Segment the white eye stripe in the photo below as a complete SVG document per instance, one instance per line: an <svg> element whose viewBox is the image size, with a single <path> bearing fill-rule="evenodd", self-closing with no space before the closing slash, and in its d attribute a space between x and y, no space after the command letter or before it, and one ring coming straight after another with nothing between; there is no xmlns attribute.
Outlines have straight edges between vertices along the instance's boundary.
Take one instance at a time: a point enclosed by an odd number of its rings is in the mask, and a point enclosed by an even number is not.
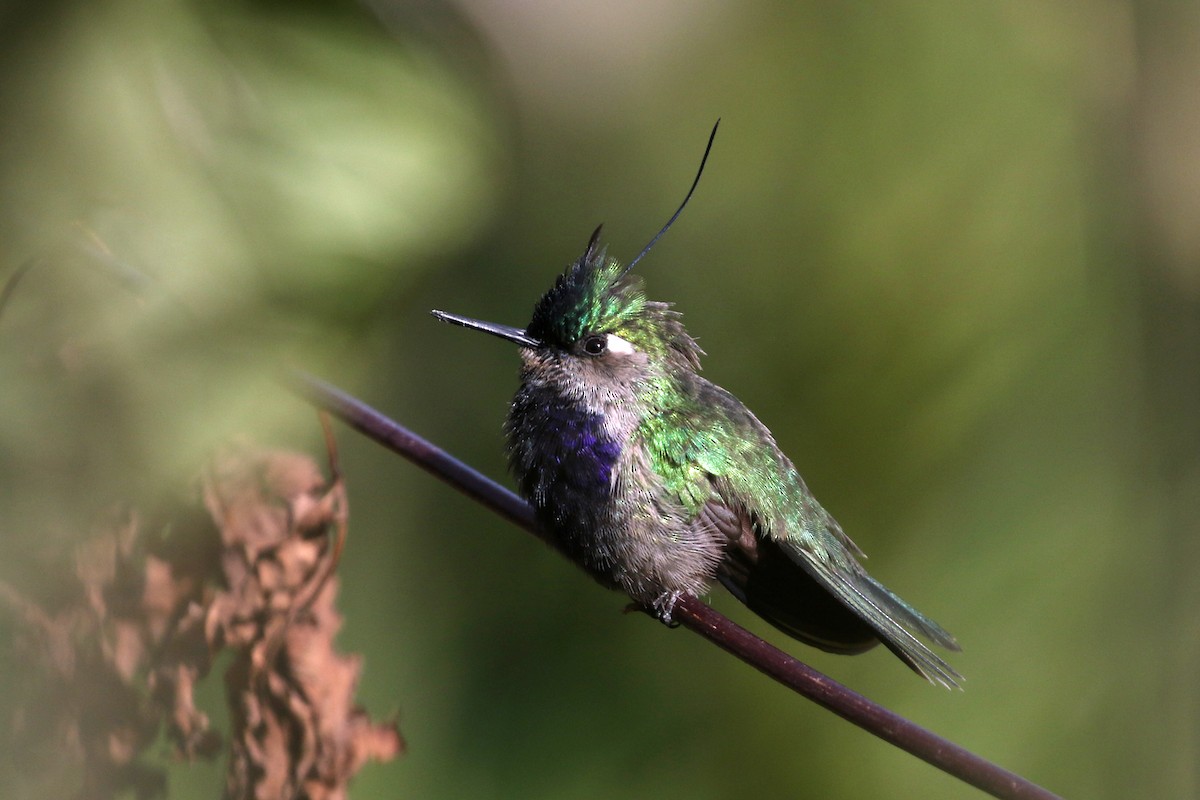
<svg viewBox="0 0 1200 800"><path fill-rule="evenodd" d="M609 352L618 354L629 355L636 352L635 347L628 341L614 334L610 333L606 335L606 345Z"/></svg>

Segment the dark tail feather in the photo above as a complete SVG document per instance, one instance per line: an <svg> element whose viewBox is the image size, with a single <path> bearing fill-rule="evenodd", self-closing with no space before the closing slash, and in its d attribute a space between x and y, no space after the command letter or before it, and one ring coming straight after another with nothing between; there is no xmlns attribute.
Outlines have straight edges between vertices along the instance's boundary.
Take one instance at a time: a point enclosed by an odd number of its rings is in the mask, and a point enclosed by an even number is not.
<svg viewBox="0 0 1200 800"><path fill-rule="evenodd" d="M951 688L959 688L962 676L927 646L918 636L928 636L930 640L955 650L959 649L953 637L938 625L917 611L860 569L824 570L809 562L802 562L802 566L827 587L833 594L874 629L881 642L914 670L930 681Z"/></svg>
<svg viewBox="0 0 1200 800"><path fill-rule="evenodd" d="M759 539L756 560L739 551L731 550L719 579L732 594L773 625L798 640L833 653L852 654L864 651L881 642L916 672L932 682L952 688L959 686L961 676L917 637L956 651L960 648L951 634L861 570L823 571L800 554L793 558L777 541Z"/></svg>
<svg viewBox="0 0 1200 800"><path fill-rule="evenodd" d="M931 619L927 617L869 575L864 574L865 584L862 588L866 590L879 605L890 610L893 617L904 626L915 630L928 640L952 651L960 651L961 649L955 638L947 631Z"/></svg>

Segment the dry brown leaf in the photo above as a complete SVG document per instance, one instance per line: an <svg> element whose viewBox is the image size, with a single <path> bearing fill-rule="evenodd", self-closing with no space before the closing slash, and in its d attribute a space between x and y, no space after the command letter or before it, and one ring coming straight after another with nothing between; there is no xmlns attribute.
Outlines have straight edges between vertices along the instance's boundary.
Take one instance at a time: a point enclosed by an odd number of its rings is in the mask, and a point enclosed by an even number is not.
<svg viewBox="0 0 1200 800"><path fill-rule="evenodd" d="M11 745L33 750L52 742L81 769L80 797L107 798L130 792L140 799L165 795L165 776L146 754L163 729L185 757L213 757L221 751L221 739L194 700L194 687L207 676L220 650L233 649L234 660L224 677L232 721L226 791L230 798L343 798L350 780L367 761L393 759L404 747L394 723L376 724L353 702L362 659L337 653L333 643L342 620L335 607L337 582L333 575L346 524L346 499L341 481L327 482L311 458L238 444L218 455L202 477L201 493L208 520L182 509L176 519L152 526L131 512L112 513L73 553L64 582L77 584L76 599L50 613L13 586L0 581L0 611L15 621L20 634L14 648L28 666L29 702L11 718Z"/></svg>

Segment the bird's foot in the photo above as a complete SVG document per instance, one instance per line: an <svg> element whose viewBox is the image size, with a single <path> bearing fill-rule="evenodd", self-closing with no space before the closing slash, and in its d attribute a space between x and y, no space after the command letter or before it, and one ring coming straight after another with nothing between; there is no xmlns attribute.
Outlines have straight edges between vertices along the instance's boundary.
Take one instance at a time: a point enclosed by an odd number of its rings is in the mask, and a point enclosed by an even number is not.
<svg viewBox="0 0 1200 800"><path fill-rule="evenodd" d="M682 594L681 592L675 591L669 591L660 595L653 601L652 606L654 612L658 619L671 628L679 627L680 623L673 620L672 615L675 606Z"/></svg>

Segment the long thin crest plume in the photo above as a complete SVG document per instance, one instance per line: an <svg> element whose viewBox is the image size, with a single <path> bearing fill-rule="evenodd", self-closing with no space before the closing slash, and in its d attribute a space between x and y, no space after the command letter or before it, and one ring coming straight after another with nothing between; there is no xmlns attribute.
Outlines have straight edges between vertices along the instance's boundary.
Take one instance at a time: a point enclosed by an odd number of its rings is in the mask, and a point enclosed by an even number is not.
<svg viewBox="0 0 1200 800"><path fill-rule="evenodd" d="M698 365L699 350L666 304L649 302L642 291L640 280L629 272L649 251L679 217L697 188L719 126L719 119L711 131L698 171L683 201L667 222L637 256L625 268L609 257L599 243L602 225L594 231L582 256L569 267L539 301L525 333L533 338L562 346L574 343L585 333L603 328L619 332L636 345L657 351L678 351L683 361L694 368Z"/></svg>
<svg viewBox="0 0 1200 800"><path fill-rule="evenodd" d="M650 241L637 256L633 258L618 277L625 275L641 260L676 221L690 200L696 188L703 173L705 165L713 144L720 122L719 117L711 132L695 178L684 199L678 208L656 235Z"/></svg>

